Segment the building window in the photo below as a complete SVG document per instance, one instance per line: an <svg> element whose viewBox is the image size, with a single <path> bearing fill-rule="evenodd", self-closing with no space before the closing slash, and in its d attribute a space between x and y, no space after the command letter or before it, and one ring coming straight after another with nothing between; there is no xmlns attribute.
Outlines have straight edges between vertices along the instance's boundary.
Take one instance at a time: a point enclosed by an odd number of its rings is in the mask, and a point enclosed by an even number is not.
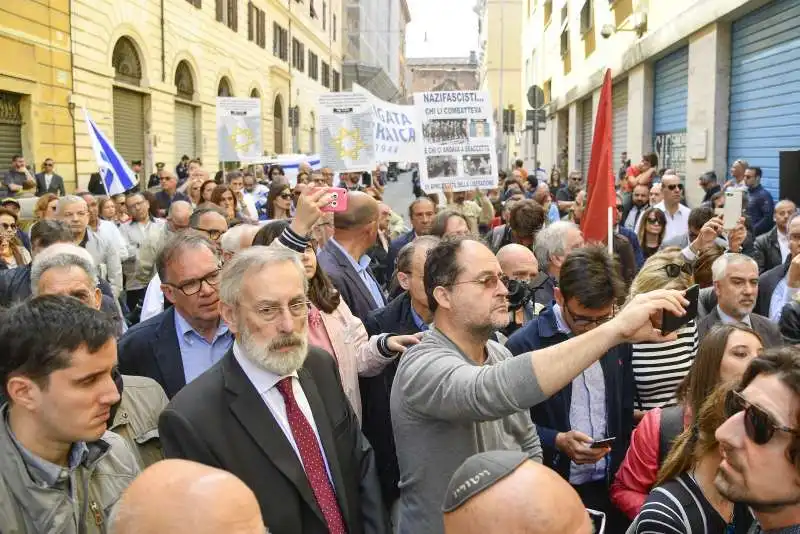
<svg viewBox="0 0 800 534"><path fill-rule="evenodd" d="M219 83L217 95L220 97L232 97L233 93L230 82L227 77L222 77Z"/></svg>
<svg viewBox="0 0 800 534"><path fill-rule="evenodd" d="M238 0L216 0L216 20L224 24L234 31L238 31Z"/></svg>
<svg viewBox="0 0 800 534"><path fill-rule="evenodd" d="M543 3L544 13L544 21L545 27L550 22L552 15L552 0L545 0L544 5Z"/></svg>
<svg viewBox="0 0 800 534"><path fill-rule="evenodd" d="M585 0L580 12L580 30L582 35L584 35L592 29L593 25L593 4L592 0Z"/></svg>
<svg viewBox="0 0 800 534"><path fill-rule="evenodd" d="M305 47L299 40L292 38L292 67L301 72L304 72L305 68Z"/></svg>
<svg viewBox="0 0 800 534"><path fill-rule="evenodd" d="M322 62L322 68L321 75L322 77L321 82L324 87L329 88L331 87L330 82L331 82L330 77L330 66L326 62Z"/></svg>
<svg viewBox="0 0 800 534"><path fill-rule="evenodd" d="M202 8L202 1L200 0L187 0L187 2L197 8Z"/></svg>
<svg viewBox="0 0 800 534"><path fill-rule="evenodd" d="M322 4L322 29L326 31L327 17L327 3L323 1Z"/></svg>
<svg viewBox="0 0 800 534"><path fill-rule="evenodd" d="M248 40L255 43L260 47L265 48L266 44L265 15L264 11L254 6L251 1L248 5Z"/></svg>
<svg viewBox="0 0 800 534"><path fill-rule="evenodd" d="M339 92L341 89L340 73L334 69L333 72L333 83L332 90L335 92Z"/></svg>
<svg viewBox="0 0 800 534"><path fill-rule="evenodd" d="M288 61L288 31L282 27L277 23L273 23L273 52L274 56L279 58L284 61Z"/></svg>
<svg viewBox="0 0 800 534"><path fill-rule="evenodd" d="M174 79L174 84L176 88L177 96L185 100L192 100L194 97L194 82L191 69L186 61L181 61L177 66Z"/></svg>
<svg viewBox="0 0 800 534"><path fill-rule="evenodd" d="M310 51L309 50L308 57L308 64L309 62L308 73L309 77L314 80L318 80L319 76L319 60L317 55Z"/></svg>
<svg viewBox="0 0 800 534"><path fill-rule="evenodd" d="M317 18L318 18L318 15L316 9L315 10L314 0L309 0L309 15L312 19Z"/></svg>
<svg viewBox="0 0 800 534"><path fill-rule="evenodd" d="M337 41L337 18L336 13L332 14L332 33L333 41Z"/></svg>
<svg viewBox="0 0 800 534"><path fill-rule="evenodd" d="M115 80L133 85L140 85L142 77L142 70L140 58L135 46L129 38L125 37L121 37L117 42L113 50L112 57L112 66L115 71Z"/></svg>

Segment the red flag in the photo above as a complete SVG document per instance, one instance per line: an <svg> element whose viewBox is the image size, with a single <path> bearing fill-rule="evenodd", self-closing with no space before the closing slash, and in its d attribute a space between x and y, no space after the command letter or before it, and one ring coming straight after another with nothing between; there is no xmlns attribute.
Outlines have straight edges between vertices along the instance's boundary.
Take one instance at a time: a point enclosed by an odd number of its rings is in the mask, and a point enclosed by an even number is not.
<svg viewBox="0 0 800 534"><path fill-rule="evenodd" d="M581 221L581 228L586 242L599 242L608 243L609 231L609 208L616 209L616 198L612 165L612 95L611 74L610 70L606 70L597 113L587 182L588 186L588 193L586 206Z"/></svg>

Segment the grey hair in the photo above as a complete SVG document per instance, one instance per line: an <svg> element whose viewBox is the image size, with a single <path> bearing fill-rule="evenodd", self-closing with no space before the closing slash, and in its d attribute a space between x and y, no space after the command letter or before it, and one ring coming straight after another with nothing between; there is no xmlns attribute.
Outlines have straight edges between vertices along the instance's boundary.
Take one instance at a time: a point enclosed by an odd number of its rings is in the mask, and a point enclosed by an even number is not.
<svg viewBox="0 0 800 534"><path fill-rule="evenodd" d="M747 160L743 159L738 159L734 161L732 165L736 165L737 163L741 165L746 169L750 167L750 166Z"/></svg>
<svg viewBox="0 0 800 534"><path fill-rule="evenodd" d="M58 215L62 215L67 206L76 203L82 203L86 206L86 201L82 197L75 195L66 195L59 198L57 204L56 211Z"/></svg>
<svg viewBox="0 0 800 534"><path fill-rule="evenodd" d="M208 248L219 262L219 258L216 247L205 235L197 231L189 230L184 232L179 232L171 236L159 251L156 260L156 270L162 282L169 282L166 273L167 267L179 254L188 249Z"/></svg>
<svg viewBox="0 0 800 534"><path fill-rule="evenodd" d="M255 225L242 224L233 227L223 234L219 241L223 252L233 253L237 253L242 250L241 241L244 233L258 227Z"/></svg>
<svg viewBox="0 0 800 534"><path fill-rule="evenodd" d="M719 281L726 277L726 274L728 266L746 263L749 263L755 267L758 272L758 263L752 258L743 254L737 253L725 253L715 260L712 265L712 280L715 282Z"/></svg>
<svg viewBox="0 0 800 534"><path fill-rule="evenodd" d="M223 268L219 288L219 297L221 302L234 308L238 305L243 285L247 275L253 271L259 271L270 266L283 263L291 263L297 270L299 277L303 280L304 293L307 293L309 285L299 254L292 250L281 247L274 247L254 246L235 255ZM274 280L279 284L285 282L281 280Z"/></svg>
<svg viewBox="0 0 800 534"><path fill-rule="evenodd" d="M410 271L414 256L418 248L422 247L430 249L436 246L441 240L440 238L430 235L424 235L418 237L401 248L397 256L396 268L396 272L410 273Z"/></svg>
<svg viewBox="0 0 800 534"><path fill-rule="evenodd" d="M54 268L61 268L76 267L84 271L89 279L92 288L97 287L98 283L97 269L90 253L83 248L71 243L57 243L50 246L38 254L32 262L30 279L32 296L36 297L39 293L38 286L42 275L47 271Z"/></svg>
<svg viewBox="0 0 800 534"><path fill-rule="evenodd" d="M549 267L550 257L564 255L565 253L567 231L574 230L579 230L578 226L571 222L567 221L557 221L541 229L536 236L535 243L534 252L539 265L540 272L545 272Z"/></svg>

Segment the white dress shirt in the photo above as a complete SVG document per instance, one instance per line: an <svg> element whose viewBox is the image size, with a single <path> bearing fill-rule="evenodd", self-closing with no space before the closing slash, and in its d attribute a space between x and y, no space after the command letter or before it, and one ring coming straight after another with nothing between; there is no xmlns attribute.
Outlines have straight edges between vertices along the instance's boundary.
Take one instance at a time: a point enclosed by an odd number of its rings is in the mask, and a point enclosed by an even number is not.
<svg viewBox="0 0 800 534"><path fill-rule="evenodd" d="M667 222L663 241L667 241L674 237L681 236L688 233L688 220L691 209L682 204L678 204L678 209L674 214L670 214L667 209L663 201L653 207L662 211L665 215Z"/></svg>
<svg viewBox="0 0 800 534"><path fill-rule="evenodd" d="M276 386L283 377L257 366L244 356L238 342L234 342L233 349L233 355L245 374L266 404L297 456L302 466L302 459L290 427L283 396ZM302 413L308 421L315 434L319 448L322 453L327 473L332 485L333 483L325 451L321 442L312 411L301 385L296 372L288 376L292 376L292 390L296 401Z"/></svg>
<svg viewBox="0 0 800 534"><path fill-rule="evenodd" d="M782 258L782 263L784 263L789 255L790 254L788 234L783 233L777 230L777 239Z"/></svg>
<svg viewBox="0 0 800 534"><path fill-rule="evenodd" d="M44 176L45 187L45 191L47 191L52 183L53 175L52 173L45 173Z"/></svg>
<svg viewBox="0 0 800 534"><path fill-rule="evenodd" d="M153 277L148 284L142 306L140 317L140 323L164 311L164 294L160 287L161 281L157 272L155 272Z"/></svg>

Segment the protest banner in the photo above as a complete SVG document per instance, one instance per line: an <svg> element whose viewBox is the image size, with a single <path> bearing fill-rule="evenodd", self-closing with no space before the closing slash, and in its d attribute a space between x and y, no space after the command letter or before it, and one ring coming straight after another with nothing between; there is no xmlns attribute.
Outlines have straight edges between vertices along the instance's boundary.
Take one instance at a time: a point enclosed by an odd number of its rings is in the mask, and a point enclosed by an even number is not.
<svg viewBox="0 0 800 534"><path fill-rule="evenodd" d="M366 89L353 82L352 87L353 92L368 95L373 115L374 127L375 156L378 162L408 162L417 161L419 154L419 149L417 145L417 136L420 126L416 108L408 105L402 105L386 102L375 96Z"/></svg>
<svg viewBox="0 0 800 534"><path fill-rule="evenodd" d="M418 92L413 97L421 122L421 131L418 153L420 164L420 181L422 189L429 193L442 191L445 184L453 185L453 191L466 191L476 189L489 189L497 186L498 176L497 154L494 147L495 127L492 118L492 107L489 92L475 91Z"/></svg>
<svg viewBox="0 0 800 534"><path fill-rule="evenodd" d="M218 160L226 162L240 161L245 162L263 156L261 100L256 98L217 97L216 104L218 152Z"/></svg>
<svg viewBox="0 0 800 534"><path fill-rule="evenodd" d="M373 115L367 95L348 92L334 92L319 94L317 113L317 129L320 133L320 157L322 166L330 168L336 172L373 171L376 165L373 132Z"/></svg>

